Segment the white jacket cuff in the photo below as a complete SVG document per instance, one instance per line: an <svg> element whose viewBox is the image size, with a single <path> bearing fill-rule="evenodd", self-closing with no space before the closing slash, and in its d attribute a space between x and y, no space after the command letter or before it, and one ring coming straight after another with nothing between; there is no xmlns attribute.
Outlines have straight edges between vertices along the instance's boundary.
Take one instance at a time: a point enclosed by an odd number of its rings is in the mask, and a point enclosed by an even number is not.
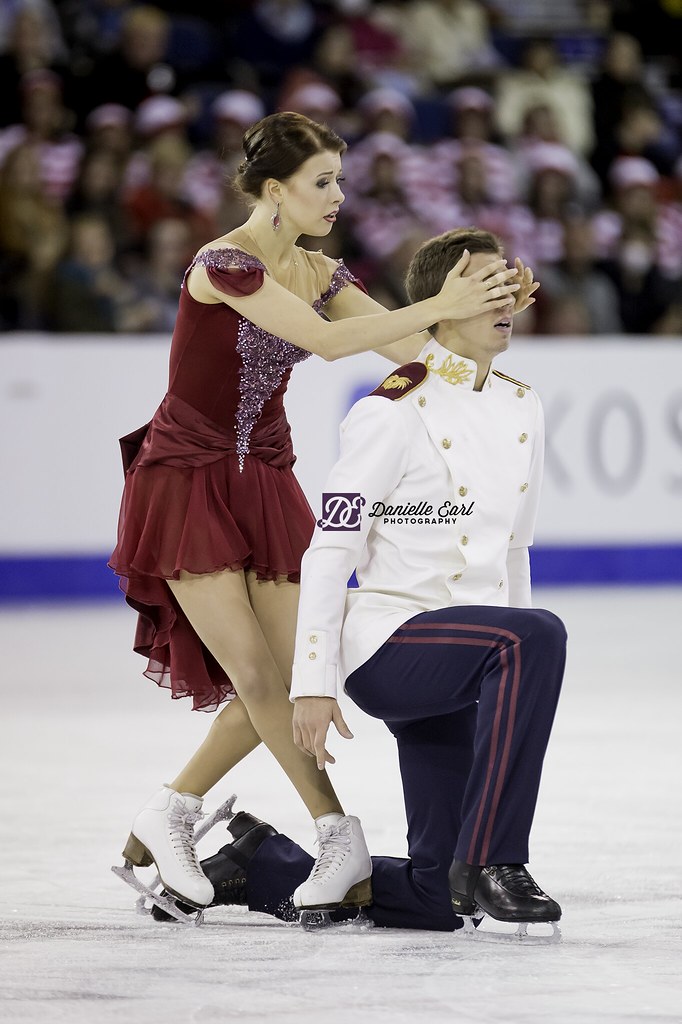
<svg viewBox="0 0 682 1024"><path fill-rule="evenodd" d="M314 696L337 698L337 665L332 665L301 663L294 663L292 673L292 684L290 694L290 699L293 703L297 697Z"/></svg>

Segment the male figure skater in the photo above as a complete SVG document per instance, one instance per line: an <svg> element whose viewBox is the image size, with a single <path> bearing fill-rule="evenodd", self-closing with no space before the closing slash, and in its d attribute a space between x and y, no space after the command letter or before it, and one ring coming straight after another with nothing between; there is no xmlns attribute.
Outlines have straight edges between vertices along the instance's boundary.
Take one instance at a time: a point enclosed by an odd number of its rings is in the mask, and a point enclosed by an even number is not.
<svg viewBox="0 0 682 1024"><path fill-rule="evenodd" d="M341 428L341 454L326 483L321 519L303 564L292 690L295 741L323 766L332 759L324 746L330 723L348 736L336 699L338 673L349 695L366 713L384 720L397 740L408 825L408 859L373 857L373 902L366 913L377 925L452 930L482 910L499 921L557 922L561 908L537 886L525 866L542 765L563 677L566 635L562 622L550 611L531 609L529 555L538 504L543 458L543 417L539 400L530 387L490 368L494 358L508 347L512 331L512 301L506 307L463 321L440 322L416 361L400 368L352 408ZM350 848L341 826L328 861L306 882L312 858L292 842L244 812L228 825L235 841L201 864L214 884L217 902L237 902L285 918L299 905L334 908L346 893ZM470 274L499 258L502 249L497 237L474 228L448 232L424 244L412 259L406 284L412 302L437 293L447 272L468 249ZM345 589L353 568L357 570L358 589Z"/></svg>

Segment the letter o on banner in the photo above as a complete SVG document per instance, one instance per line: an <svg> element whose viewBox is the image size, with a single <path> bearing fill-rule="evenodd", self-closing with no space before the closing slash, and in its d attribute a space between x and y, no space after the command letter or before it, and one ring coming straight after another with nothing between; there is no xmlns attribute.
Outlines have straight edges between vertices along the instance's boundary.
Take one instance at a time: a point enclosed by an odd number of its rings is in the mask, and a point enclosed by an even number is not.
<svg viewBox="0 0 682 1024"><path fill-rule="evenodd" d="M644 459L644 426L641 414L633 398L625 392L615 392L606 395L593 409L588 422L587 440L588 444L587 455L591 471L595 481L603 491L615 495L623 495L634 488L642 470Z"/></svg>

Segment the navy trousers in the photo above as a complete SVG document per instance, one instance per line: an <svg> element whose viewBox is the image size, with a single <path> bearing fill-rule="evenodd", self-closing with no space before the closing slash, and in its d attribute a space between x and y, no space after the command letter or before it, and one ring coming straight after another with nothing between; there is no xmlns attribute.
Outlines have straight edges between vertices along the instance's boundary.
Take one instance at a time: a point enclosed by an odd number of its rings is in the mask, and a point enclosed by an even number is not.
<svg viewBox="0 0 682 1024"><path fill-rule="evenodd" d="M542 764L560 692L565 662L566 631L554 613L539 609L463 606L421 613L404 624L346 682L347 693L363 711L384 721L397 740L408 828L408 858L373 857L373 903L367 912L376 925L453 931L462 923L451 910L446 874L454 857L472 864L527 863L528 840L537 798ZM264 841L250 864L247 887L250 908L287 919L291 910L289 896L311 871L313 859L285 836L279 835Z"/></svg>

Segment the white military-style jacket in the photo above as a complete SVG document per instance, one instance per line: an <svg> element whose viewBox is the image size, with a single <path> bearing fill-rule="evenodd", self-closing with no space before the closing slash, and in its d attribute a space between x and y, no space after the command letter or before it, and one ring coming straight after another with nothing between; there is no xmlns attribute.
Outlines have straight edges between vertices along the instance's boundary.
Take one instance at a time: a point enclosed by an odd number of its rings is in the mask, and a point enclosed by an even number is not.
<svg viewBox="0 0 682 1024"><path fill-rule="evenodd" d="M529 387L492 369L480 392L474 391L477 364L450 351L431 338L415 362L396 370L372 394L355 404L340 427L341 451L325 485L321 518L303 562L291 696L337 696L337 676L344 680L377 651L395 630L414 615L441 607L466 605L531 606L528 548L532 542L540 492L544 446L544 423L540 400ZM347 590L347 581L355 568L359 588Z"/></svg>

